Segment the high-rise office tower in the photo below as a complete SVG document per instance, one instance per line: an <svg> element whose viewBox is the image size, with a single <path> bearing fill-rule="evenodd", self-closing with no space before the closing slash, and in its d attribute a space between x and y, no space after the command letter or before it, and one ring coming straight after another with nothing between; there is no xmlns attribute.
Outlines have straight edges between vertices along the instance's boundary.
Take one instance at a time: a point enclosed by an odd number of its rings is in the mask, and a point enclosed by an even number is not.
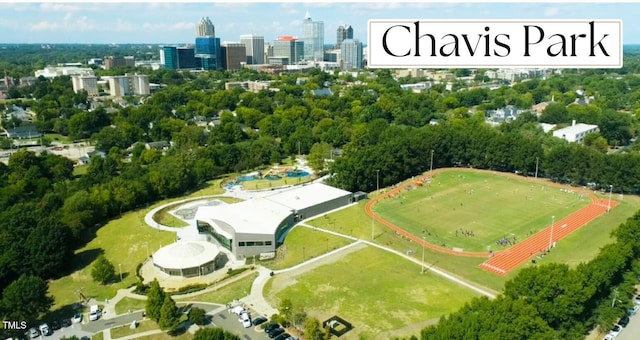
<svg viewBox="0 0 640 340"><path fill-rule="evenodd" d="M209 18L207 17L203 17L197 25L196 28L196 37L214 37L215 35L215 29L213 24Z"/></svg>
<svg viewBox="0 0 640 340"><path fill-rule="evenodd" d="M287 58L288 64L292 65L302 60L304 55L304 42L294 37L288 36L279 36L277 40L274 42L273 49L273 57L278 58Z"/></svg>
<svg viewBox="0 0 640 340"><path fill-rule="evenodd" d="M304 44L304 59L321 61L323 60L324 44L324 22L320 21L313 21L308 11L307 10L303 23L303 33L302 40Z"/></svg>
<svg viewBox="0 0 640 340"><path fill-rule="evenodd" d="M177 49L175 46L163 46L160 50L160 57L161 63L165 69L173 70L177 70L179 67Z"/></svg>
<svg viewBox="0 0 640 340"><path fill-rule="evenodd" d="M264 55L265 55L264 44L264 37L250 34L248 35L240 35L240 42L245 45L246 55L246 60L247 64L264 64L265 60Z"/></svg>
<svg viewBox="0 0 640 340"><path fill-rule="evenodd" d="M221 65L223 69L230 70L237 70L241 69L243 63L246 63L246 50L244 44L238 43L223 42L221 48Z"/></svg>
<svg viewBox="0 0 640 340"><path fill-rule="evenodd" d="M89 96L97 96L98 92L97 77L93 75L75 75L71 77L72 79L72 84L74 93L77 93L82 90L85 90Z"/></svg>
<svg viewBox="0 0 640 340"><path fill-rule="evenodd" d="M220 39L215 37L215 29L213 24L209 18L202 18L198 24L196 29L195 50L195 57L199 59L202 69L207 70L214 70L219 67L220 59L219 61L220 53Z"/></svg>
<svg viewBox="0 0 640 340"><path fill-rule="evenodd" d="M343 69L347 70L354 69L362 69L363 65L363 47L361 42L357 40L350 39L342 40L340 51L342 61L342 65Z"/></svg>
<svg viewBox="0 0 640 340"><path fill-rule="evenodd" d="M339 49L341 45L342 41L346 40L347 39L353 39L353 30L352 26L348 25L342 25L337 28L337 30L336 43L335 48Z"/></svg>

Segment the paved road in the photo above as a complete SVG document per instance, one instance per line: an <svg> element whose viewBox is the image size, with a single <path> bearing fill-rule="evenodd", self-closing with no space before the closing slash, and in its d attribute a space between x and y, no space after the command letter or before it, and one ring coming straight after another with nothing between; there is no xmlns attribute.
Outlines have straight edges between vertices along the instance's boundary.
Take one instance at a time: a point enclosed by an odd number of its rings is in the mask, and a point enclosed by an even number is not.
<svg viewBox="0 0 640 340"><path fill-rule="evenodd" d="M630 317L630 322L614 340L636 340L640 338L640 313Z"/></svg>

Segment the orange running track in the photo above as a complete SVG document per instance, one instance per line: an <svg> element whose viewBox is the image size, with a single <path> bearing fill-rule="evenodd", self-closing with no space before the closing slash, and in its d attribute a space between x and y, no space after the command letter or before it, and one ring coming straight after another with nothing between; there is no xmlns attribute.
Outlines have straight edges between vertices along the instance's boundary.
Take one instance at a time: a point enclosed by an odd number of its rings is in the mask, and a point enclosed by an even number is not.
<svg viewBox="0 0 640 340"><path fill-rule="evenodd" d="M543 230L502 252L496 254L488 260L481 264L480 268L499 275L504 276L509 272L540 253L548 250L553 243L559 241L601 215L607 213L608 207L608 200L600 200L592 196L592 203L567 217L557 222ZM615 201L611 201L611 209L619 203Z"/></svg>
<svg viewBox="0 0 640 340"><path fill-rule="evenodd" d="M619 203L611 199L610 208L608 200L597 198L589 193L585 194L592 199L592 203L561 220L554 223L552 235L550 226L506 250L494 252L492 257L480 265L480 268L499 275L504 276L510 271L516 268L531 258L538 255L541 251L548 250L550 243L557 242L588 223L616 206ZM441 252L460 256L475 257L488 257L488 252L470 252L458 251L429 243L373 213L372 207L380 200L400 192L410 185L415 185L412 180L383 194L379 195L368 202L365 207L366 213L375 220L401 235L425 247ZM464 168L447 168L435 170L428 175L433 176L439 173L452 170L490 173L527 180L526 178L512 174L483 170ZM528 179L544 184L565 188L569 188L568 186L536 179ZM580 190L571 187L571 190Z"/></svg>

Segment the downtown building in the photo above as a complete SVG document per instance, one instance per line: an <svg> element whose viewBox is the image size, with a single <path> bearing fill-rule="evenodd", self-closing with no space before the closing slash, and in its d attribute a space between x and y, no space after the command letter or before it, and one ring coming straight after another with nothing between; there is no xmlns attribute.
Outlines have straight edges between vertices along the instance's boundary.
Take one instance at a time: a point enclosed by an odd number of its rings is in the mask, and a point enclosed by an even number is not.
<svg viewBox="0 0 640 340"><path fill-rule="evenodd" d="M246 48L244 44L240 43L224 42L221 47L221 68L228 70L240 70L247 61Z"/></svg>
<svg viewBox="0 0 640 340"><path fill-rule="evenodd" d="M264 37L256 35L248 34L250 35L240 35L240 43L245 46L246 59L246 63L250 65L265 64L265 46Z"/></svg>
<svg viewBox="0 0 640 340"><path fill-rule="evenodd" d="M269 57L269 64L282 65L294 65L303 60L304 58L304 42L292 36L281 36L273 43L273 56Z"/></svg>
<svg viewBox="0 0 640 340"><path fill-rule="evenodd" d="M335 49L339 49L340 48L343 41L349 39L353 39L353 30L352 26L348 25L342 25L337 28L336 41Z"/></svg>
<svg viewBox="0 0 640 340"><path fill-rule="evenodd" d="M342 67L344 70L363 69L363 45L359 40L347 39L342 41L340 49L340 54L342 62Z"/></svg>
<svg viewBox="0 0 640 340"><path fill-rule="evenodd" d="M324 22L320 21L313 21L308 11L303 22L303 34L302 39L304 46L304 59L314 61L322 61L324 57Z"/></svg>
<svg viewBox="0 0 640 340"><path fill-rule="evenodd" d="M204 70L215 70L220 68L220 62L221 48L220 39L215 37L215 29L213 24L208 17L203 17L196 27L195 51L194 49L195 58L200 59L195 62L200 62L200 67Z"/></svg>

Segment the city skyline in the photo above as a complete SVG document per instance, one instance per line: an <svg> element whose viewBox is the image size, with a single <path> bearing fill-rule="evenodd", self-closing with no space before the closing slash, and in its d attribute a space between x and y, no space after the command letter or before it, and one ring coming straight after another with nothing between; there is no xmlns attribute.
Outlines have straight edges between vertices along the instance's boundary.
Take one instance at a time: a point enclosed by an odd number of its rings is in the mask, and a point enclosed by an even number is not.
<svg viewBox="0 0 640 340"><path fill-rule="evenodd" d="M354 38L367 43L367 20L372 19L584 19L623 19L624 44L640 44L640 24L635 21L635 14L640 12L640 3L381 3L284 3L107 3L46 3L0 2L0 8L4 14L0 27L3 33L0 43L70 43L123 44L127 43L176 44L193 42L196 27L202 17L209 17L215 27L215 33L222 41L238 42L241 35L251 34L264 36L265 42L273 42L280 35L302 37L304 16L308 11L313 21L324 21L324 45L334 45L337 27L350 24L354 30Z"/></svg>

